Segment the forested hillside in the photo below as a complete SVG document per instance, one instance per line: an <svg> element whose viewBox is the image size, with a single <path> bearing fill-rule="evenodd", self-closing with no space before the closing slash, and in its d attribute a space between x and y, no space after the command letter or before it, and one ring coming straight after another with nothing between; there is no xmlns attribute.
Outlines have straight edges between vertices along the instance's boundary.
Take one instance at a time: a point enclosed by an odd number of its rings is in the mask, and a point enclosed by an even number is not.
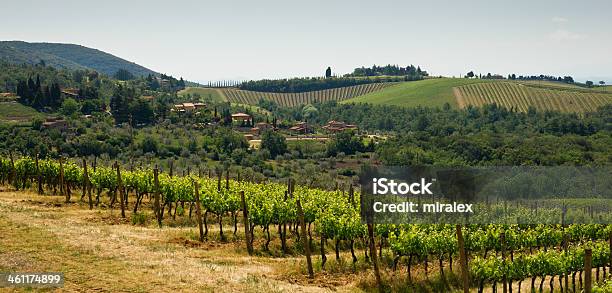
<svg viewBox="0 0 612 293"><path fill-rule="evenodd" d="M73 44L45 43L31 43L19 41L0 41L0 59L11 63L20 64L24 63L29 64L38 64L43 63L49 66L61 69L91 69L108 75L112 75L122 69L126 70L135 76L158 75L156 72L137 64L99 50Z"/></svg>

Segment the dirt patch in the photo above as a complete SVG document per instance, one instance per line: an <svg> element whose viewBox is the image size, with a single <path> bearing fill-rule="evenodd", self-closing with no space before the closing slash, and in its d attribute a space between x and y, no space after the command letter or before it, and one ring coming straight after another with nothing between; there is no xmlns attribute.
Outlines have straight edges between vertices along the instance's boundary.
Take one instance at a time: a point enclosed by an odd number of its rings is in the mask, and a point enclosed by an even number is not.
<svg viewBox="0 0 612 293"><path fill-rule="evenodd" d="M229 246L233 247L236 246L232 243L226 243L214 241L206 240L203 242L198 241L200 240L195 240L180 236L169 240L168 243L171 243L181 245L185 247L192 248L198 248L207 250L216 249Z"/></svg>
<svg viewBox="0 0 612 293"><path fill-rule="evenodd" d="M303 275L282 276L277 278L277 279L302 286L310 286L314 285L326 288L333 290L346 286L354 282L356 275L346 274L331 274L323 272L323 273L320 272L315 275L315 278L311 279L306 275L302 274Z"/></svg>
<svg viewBox="0 0 612 293"><path fill-rule="evenodd" d="M466 103L465 99L458 88L454 87L453 89L453 93L455 97L459 108L462 109L466 107L467 105L467 101Z"/></svg>

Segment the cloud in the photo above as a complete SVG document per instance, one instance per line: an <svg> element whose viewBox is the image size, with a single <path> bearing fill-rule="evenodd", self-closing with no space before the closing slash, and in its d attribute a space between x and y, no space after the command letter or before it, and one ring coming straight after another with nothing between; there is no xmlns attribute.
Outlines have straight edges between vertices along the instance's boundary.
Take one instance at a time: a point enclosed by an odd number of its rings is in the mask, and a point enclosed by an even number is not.
<svg viewBox="0 0 612 293"><path fill-rule="evenodd" d="M556 41L567 41L580 40L586 38L586 35L569 31L561 29L559 29L550 34L549 33L549 38Z"/></svg>
<svg viewBox="0 0 612 293"><path fill-rule="evenodd" d="M552 18L552 22L557 23L564 23L568 22L568 19L563 17L556 16Z"/></svg>

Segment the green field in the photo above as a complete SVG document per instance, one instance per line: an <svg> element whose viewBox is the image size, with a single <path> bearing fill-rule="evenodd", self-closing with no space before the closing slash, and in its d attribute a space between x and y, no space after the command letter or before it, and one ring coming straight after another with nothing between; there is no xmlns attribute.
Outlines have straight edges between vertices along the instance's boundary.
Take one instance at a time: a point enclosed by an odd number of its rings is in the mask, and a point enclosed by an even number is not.
<svg viewBox="0 0 612 293"><path fill-rule="evenodd" d="M421 106L426 107L440 107L447 103L454 107L464 108L468 105L480 106L493 103L525 112L530 105L541 111L554 110L565 112L574 112L578 113L592 111L598 107L612 102L612 95L608 87L587 88L559 82L543 81L519 81L452 78L439 78L420 81L400 83L382 90L344 101L342 103L366 103L392 105L411 107Z"/></svg>
<svg viewBox="0 0 612 293"><path fill-rule="evenodd" d="M211 88L189 87L179 92L178 95L184 97L189 94L199 94L203 101L208 97L216 102L224 101L228 101L234 104L249 105L257 105L261 98L274 101L280 106L291 107L312 103L316 101L320 102L333 100L338 101L349 99L370 93L375 92L395 84L396 83L373 83L367 84L316 91L297 93L283 93L261 92L241 90L234 88Z"/></svg>
<svg viewBox="0 0 612 293"><path fill-rule="evenodd" d="M22 122L29 121L34 118L42 117L42 114L38 112L34 109L30 107L25 106L16 102L0 102L0 121L7 122Z"/></svg>
<svg viewBox="0 0 612 293"><path fill-rule="evenodd" d="M548 81L538 81L534 80L522 81L518 80L520 81L512 81L518 83L530 86L541 87L556 89L575 89L579 90L582 89L586 90L590 90L590 89L574 84L566 83L562 82Z"/></svg>
<svg viewBox="0 0 612 293"><path fill-rule="evenodd" d="M547 86L507 81L498 81L500 82L479 83L466 85L458 87L456 92L458 105L462 108L469 105L480 106L495 103L510 109L512 108L521 111L527 111L528 107L533 107L539 111L545 111L549 110L565 112L574 112L579 113L595 111L599 107L606 104L612 103L612 93L602 91L595 89L576 88L546 85Z"/></svg>
<svg viewBox="0 0 612 293"><path fill-rule="evenodd" d="M209 98L213 101L218 102L227 100L221 91L224 89L207 88L197 87L188 87L183 90L179 91L178 94L180 96L185 96L189 94L192 95L197 94L203 99Z"/></svg>
<svg viewBox="0 0 612 293"><path fill-rule="evenodd" d="M255 105L246 104L238 103L233 103L232 101L231 106L236 107L241 107L247 109L253 113L258 113L266 115L273 116L273 114L269 111L265 109Z"/></svg>
<svg viewBox="0 0 612 293"><path fill-rule="evenodd" d="M233 103L250 104L257 104L261 98L274 101L280 106L291 107L312 103L316 101L320 102L331 101L341 101L364 95L370 93L375 92L394 85L395 83L372 83L368 84L314 91L297 93L281 93L261 92L241 90L233 88L225 88L220 90L227 99L229 101Z"/></svg>
<svg viewBox="0 0 612 293"><path fill-rule="evenodd" d="M596 90L611 92L612 92L612 85L609 85L605 86L596 88Z"/></svg>
<svg viewBox="0 0 612 293"><path fill-rule="evenodd" d="M441 107L447 102L452 106L457 106L453 89L455 87L474 83L483 82L483 80L456 78L437 78L419 81L405 82L399 83L379 91L370 93L365 95L343 101L345 103L366 103L392 105L411 107L422 106L437 107Z"/></svg>
<svg viewBox="0 0 612 293"><path fill-rule="evenodd" d="M566 91L570 91L588 93L599 93L612 92L612 87L608 86L595 86L590 88L574 84L569 84L561 82L545 81L511 81L521 84L532 87L547 89Z"/></svg>

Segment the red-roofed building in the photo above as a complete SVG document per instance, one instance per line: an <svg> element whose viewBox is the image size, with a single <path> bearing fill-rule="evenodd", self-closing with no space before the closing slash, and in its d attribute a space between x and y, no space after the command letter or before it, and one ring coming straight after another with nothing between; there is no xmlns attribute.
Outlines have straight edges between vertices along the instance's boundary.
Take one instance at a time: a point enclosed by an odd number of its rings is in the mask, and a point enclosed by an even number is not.
<svg viewBox="0 0 612 293"><path fill-rule="evenodd" d="M236 113L231 115L233 121L250 121L252 118L249 114L241 113Z"/></svg>
<svg viewBox="0 0 612 293"><path fill-rule="evenodd" d="M291 131L295 133L302 134L312 133L312 128L305 122L300 122L290 128L288 129Z"/></svg>
<svg viewBox="0 0 612 293"><path fill-rule="evenodd" d="M348 130L358 130L358 126L351 124L347 124L343 122L332 120L333 121L329 121L326 125L322 127L325 130L329 132L334 133L340 132Z"/></svg>
<svg viewBox="0 0 612 293"><path fill-rule="evenodd" d="M57 118L47 118L45 122L43 122L42 126L47 129L56 129L63 130L67 129L68 125L67 121L63 119Z"/></svg>
<svg viewBox="0 0 612 293"><path fill-rule="evenodd" d="M260 135L263 131L268 130L275 130L273 126L271 124L263 122L262 122L255 124L255 127L251 128L251 133L254 135Z"/></svg>
<svg viewBox="0 0 612 293"><path fill-rule="evenodd" d="M75 99L79 97L79 89L73 88L64 88L66 89L62 89L61 92L64 96L69 97L75 98Z"/></svg>

